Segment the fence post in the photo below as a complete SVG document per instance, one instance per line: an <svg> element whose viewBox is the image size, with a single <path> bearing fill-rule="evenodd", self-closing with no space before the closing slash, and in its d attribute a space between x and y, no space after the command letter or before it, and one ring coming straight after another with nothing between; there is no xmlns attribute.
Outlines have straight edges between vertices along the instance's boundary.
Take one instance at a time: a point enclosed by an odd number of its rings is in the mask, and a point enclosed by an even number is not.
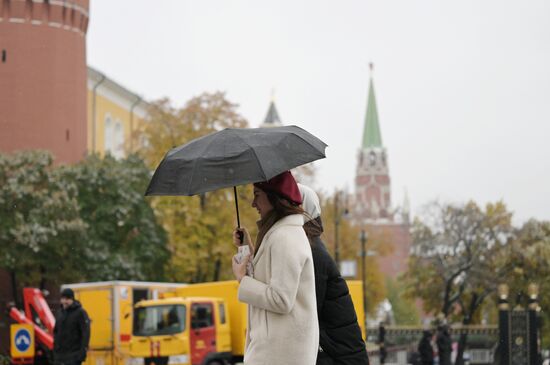
<svg viewBox="0 0 550 365"><path fill-rule="evenodd" d="M509 291L509 287L505 284L501 284L498 288L498 293L499 297L498 299L499 321L499 340L497 352L498 356L500 357L499 362L500 365L509 365L510 356L509 347L510 342L509 323L510 320L509 315L510 308L508 299Z"/></svg>
<svg viewBox="0 0 550 365"><path fill-rule="evenodd" d="M529 365L538 365L539 344L538 342L539 338L538 334L539 330L537 317L539 308L538 301L538 294L539 290L537 284L530 284L528 288L528 325L529 331L528 335L529 339Z"/></svg>
<svg viewBox="0 0 550 365"><path fill-rule="evenodd" d="M380 364L384 364L386 359L387 353L385 346L385 333L386 331L384 326L382 322L379 325L379 336L378 340L380 357Z"/></svg>

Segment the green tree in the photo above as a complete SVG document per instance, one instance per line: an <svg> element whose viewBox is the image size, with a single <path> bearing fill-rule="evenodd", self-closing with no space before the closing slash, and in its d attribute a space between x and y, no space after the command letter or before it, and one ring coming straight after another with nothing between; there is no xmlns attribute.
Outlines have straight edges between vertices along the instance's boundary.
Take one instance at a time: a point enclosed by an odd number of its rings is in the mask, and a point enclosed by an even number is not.
<svg viewBox="0 0 550 365"><path fill-rule="evenodd" d="M11 154L0 154L0 267L8 270L11 274L14 285L14 298L18 298L18 289L25 285L32 285L44 288L46 282L57 284L67 281L79 280L82 276L80 269L84 263L87 226L80 217L77 198L78 192L76 184L63 178L58 169L54 168L52 154L42 151L30 151Z"/></svg>
<svg viewBox="0 0 550 365"><path fill-rule="evenodd" d="M172 280L188 282L199 282L232 278L231 263L235 250L232 244L232 232L236 225L235 204L231 188L191 197L155 197L150 199L169 237L170 260L167 271ZM181 109L173 107L167 98L152 104L148 120L135 138L142 145L139 153L146 162L151 170L157 167L167 151L174 147L185 143L195 138L229 127L241 128L249 126L247 122L237 111L237 105L228 101L222 92L210 94L206 93L192 99ZM250 208L252 191L249 187L238 187L241 218L241 224L249 229L254 237L255 231L255 221L259 218L254 210Z"/></svg>
<svg viewBox="0 0 550 365"><path fill-rule="evenodd" d="M440 204L436 203L429 205L423 220L416 219L413 228L413 246L406 278L408 296L422 298L426 311L440 314L451 320L459 320L465 325L472 324L478 318L477 314L486 299L496 291L500 278L506 277L512 270L513 266L509 253L510 242L513 237L513 228L511 224L511 214L502 202L486 205L485 210L480 209L473 201L464 205ZM458 349L457 364L462 364L462 356L467 340L467 335L461 335Z"/></svg>
<svg viewBox="0 0 550 365"><path fill-rule="evenodd" d="M405 295L405 288L401 281L388 278L386 282L387 293L387 297L392 306L392 310L396 326L397 325L420 325L420 318L415 301Z"/></svg>
<svg viewBox="0 0 550 365"><path fill-rule="evenodd" d="M107 280L164 280L164 268L168 259L168 254L166 233L161 225L157 223L153 210L143 196L150 178L150 173L142 160L134 155L122 160L117 160L109 155L103 158L93 154L78 164L62 168L63 178L77 187L77 198L81 217L88 227L85 251L86 262L82 267L82 271L88 281Z"/></svg>

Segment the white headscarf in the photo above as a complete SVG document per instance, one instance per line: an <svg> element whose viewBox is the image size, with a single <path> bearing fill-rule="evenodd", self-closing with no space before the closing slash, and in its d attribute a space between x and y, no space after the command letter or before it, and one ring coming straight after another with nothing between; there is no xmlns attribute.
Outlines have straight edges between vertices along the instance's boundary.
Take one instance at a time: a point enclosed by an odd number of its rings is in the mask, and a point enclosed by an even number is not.
<svg viewBox="0 0 550 365"><path fill-rule="evenodd" d="M320 217L321 213L321 209L319 200L318 196L313 189L309 187L299 183L298 184L302 199L302 209L310 216L308 217L304 216L304 223L315 218Z"/></svg>

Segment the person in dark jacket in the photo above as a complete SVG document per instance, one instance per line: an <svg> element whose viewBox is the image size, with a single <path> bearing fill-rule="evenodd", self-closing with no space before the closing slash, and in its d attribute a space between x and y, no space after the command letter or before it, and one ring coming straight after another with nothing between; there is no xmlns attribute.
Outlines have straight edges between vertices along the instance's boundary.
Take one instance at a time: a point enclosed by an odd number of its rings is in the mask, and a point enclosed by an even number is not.
<svg viewBox="0 0 550 365"><path fill-rule="evenodd" d="M420 363L423 365L433 365L434 361L433 348L431 343L432 335L431 331L427 330L423 332L423 336L418 345L418 352L420 356Z"/></svg>
<svg viewBox="0 0 550 365"><path fill-rule="evenodd" d="M449 331L449 327L447 325L443 325L438 327L438 333L436 341L439 357L439 365L451 365L452 341Z"/></svg>
<svg viewBox="0 0 550 365"><path fill-rule="evenodd" d="M336 264L328 252L320 236L323 231L320 203L317 195L311 188L298 183L303 200L302 207L307 214L305 221L304 228L311 244L315 275L316 296L320 334L319 354L317 360L317 365L368 365L369 361L356 314L347 284L341 276Z"/></svg>
<svg viewBox="0 0 550 365"><path fill-rule="evenodd" d="M54 360L56 365L79 365L85 361L90 337L90 321L88 315L79 302L75 300L74 294L73 290L67 288L62 291L61 296L61 308L57 315L54 330Z"/></svg>

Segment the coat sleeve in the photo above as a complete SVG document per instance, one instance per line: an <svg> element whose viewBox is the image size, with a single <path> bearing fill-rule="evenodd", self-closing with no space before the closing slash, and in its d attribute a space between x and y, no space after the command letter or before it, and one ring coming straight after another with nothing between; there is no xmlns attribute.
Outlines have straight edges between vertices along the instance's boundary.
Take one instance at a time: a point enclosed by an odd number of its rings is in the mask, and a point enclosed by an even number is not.
<svg viewBox="0 0 550 365"><path fill-rule="evenodd" d="M308 256L304 253L304 244L303 240L307 241L304 232L300 236L298 229L292 234L284 234L275 231L269 239L272 240L270 247L271 276L269 284L260 281L246 275L241 281L238 293L240 301L265 310L281 314L288 314L294 306L301 277L302 271Z"/></svg>
<svg viewBox="0 0 550 365"><path fill-rule="evenodd" d="M318 245L320 244L315 243L312 249L312 256L314 265L317 308L318 316L321 315L326 295L328 275L326 265L324 254L324 249Z"/></svg>
<svg viewBox="0 0 550 365"><path fill-rule="evenodd" d="M89 346L90 336L90 321L87 312L83 309L82 308L80 319L79 317L78 327L81 337L81 345L80 347L82 351L86 352Z"/></svg>

